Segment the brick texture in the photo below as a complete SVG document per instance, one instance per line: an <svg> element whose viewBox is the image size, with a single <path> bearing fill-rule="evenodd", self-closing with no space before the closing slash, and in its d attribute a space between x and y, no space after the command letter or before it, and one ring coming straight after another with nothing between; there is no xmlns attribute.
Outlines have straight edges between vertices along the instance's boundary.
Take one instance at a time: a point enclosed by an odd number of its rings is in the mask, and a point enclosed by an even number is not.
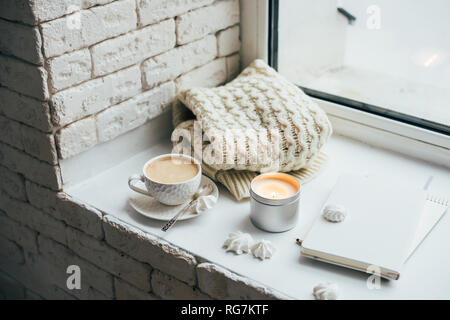
<svg viewBox="0 0 450 320"><path fill-rule="evenodd" d="M205 36L238 23L240 19L239 8L239 0L223 0L215 2L213 5L194 10L182 15L178 16L176 21L177 25L177 43L182 44L187 43Z"/></svg>
<svg viewBox="0 0 450 320"><path fill-rule="evenodd" d="M34 64L43 64L43 57L41 49L42 42L39 31L37 27L31 27L3 20L0 20L0 34L2 35L0 38L0 52L20 58Z"/></svg>
<svg viewBox="0 0 450 320"><path fill-rule="evenodd" d="M108 106L116 104L136 95L141 92L141 80L140 69L134 66L120 71L104 77L91 80L79 85L59 92L53 96L52 102L54 122L61 126L95 113L102 110Z"/></svg>
<svg viewBox="0 0 450 320"><path fill-rule="evenodd" d="M143 63L142 68L144 75L144 87L151 88L158 84L177 77L182 74L207 63L215 58L217 54L216 36L208 36L207 37L179 47L147 60Z"/></svg>
<svg viewBox="0 0 450 320"><path fill-rule="evenodd" d="M105 41L92 47L91 51L93 59L94 70L93 71L96 76L107 74L124 67L132 65L144 59L158 54L168 50L174 47L176 42L175 35L175 25L174 20L167 20L157 24L152 25L140 30L132 32L117 38Z"/></svg>
<svg viewBox="0 0 450 320"><path fill-rule="evenodd" d="M86 10L78 11L64 17L44 23L41 26L44 53L47 58L53 57L68 52L83 48L107 39L130 31L136 27L137 20L135 6L135 0L121 0L105 5Z"/></svg>
<svg viewBox="0 0 450 320"><path fill-rule="evenodd" d="M178 15L186 12L190 10L204 6L212 3L215 0L179 0L175 1L171 0L161 0L157 1L151 0L138 0L138 9L140 25L146 25L155 23L164 19L174 17Z"/></svg>
<svg viewBox="0 0 450 320"><path fill-rule="evenodd" d="M143 93L118 105L112 107L100 113L96 117L96 121L98 128L98 135L99 141L107 141L114 138L123 133L131 130L143 124L148 120L152 119L166 111L175 96L175 87L173 82L168 82L158 87Z"/></svg>
<svg viewBox="0 0 450 320"><path fill-rule="evenodd" d="M105 216L105 221L104 226L106 242L117 249L128 253L138 260L149 263L153 267L161 270L191 285L195 284L196 280L195 270L196 260L192 255L162 240L145 233L140 230L122 222L118 219L111 216Z"/></svg>
<svg viewBox="0 0 450 320"><path fill-rule="evenodd" d="M68 300L91 299L206 299L221 297L236 297L241 285L245 295L259 297L255 292L265 291L242 278L222 270L211 276L218 284L204 285L209 275L192 254L162 239L129 225L74 198L64 192L59 163L134 129L167 111L176 101L176 92L196 86L217 86L236 76L239 71L239 0L1 0L0 5L0 102L0 298L51 299ZM67 289L67 265L79 265L82 273L82 290ZM217 274L227 274L228 281L238 280L223 291L220 285L223 281Z"/></svg>

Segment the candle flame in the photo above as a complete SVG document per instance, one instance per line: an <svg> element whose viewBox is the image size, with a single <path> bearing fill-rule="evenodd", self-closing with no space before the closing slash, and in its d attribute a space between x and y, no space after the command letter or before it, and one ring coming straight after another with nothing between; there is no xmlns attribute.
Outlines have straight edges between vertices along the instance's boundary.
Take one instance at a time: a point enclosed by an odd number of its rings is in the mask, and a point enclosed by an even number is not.
<svg viewBox="0 0 450 320"><path fill-rule="evenodd" d="M273 192L270 193L270 197L274 199L277 198L277 193L273 191Z"/></svg>

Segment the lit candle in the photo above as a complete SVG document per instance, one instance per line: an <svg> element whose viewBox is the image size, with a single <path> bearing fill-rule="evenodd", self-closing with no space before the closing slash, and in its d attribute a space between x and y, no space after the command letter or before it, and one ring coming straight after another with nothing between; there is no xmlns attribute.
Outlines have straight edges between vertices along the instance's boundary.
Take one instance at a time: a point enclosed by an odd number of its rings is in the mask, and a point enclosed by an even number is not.
<svg viewBox="0 0 450 320"><path fill-rule="evenodd" d="M300 186L296 179L286 174L278 173L273 173L269 174L264 174L257 177L253 180L252 185L252 190L257 194L262 197L270 199L285 199L295 195L298 191Z"/></svg>
<svg viewBox="0 0 450 320"><path fill-rule="evenodd" d="M284 173L266 173L258 176L252 180L250 189L251 205L251 211L250 218L254 225L264 230L272 232L281 232L286 231L294 227L297 223L300 193L300 184L296 178Z"/></svg>

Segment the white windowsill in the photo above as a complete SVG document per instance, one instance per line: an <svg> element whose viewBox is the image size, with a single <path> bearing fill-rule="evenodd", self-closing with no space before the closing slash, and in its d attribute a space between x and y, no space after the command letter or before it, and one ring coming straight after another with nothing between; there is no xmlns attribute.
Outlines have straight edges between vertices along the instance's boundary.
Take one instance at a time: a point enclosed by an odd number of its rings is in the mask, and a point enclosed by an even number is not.
<svg viewBox="0 0 450 320"><path fill-rule="evenodd" d="M345 172L376 174L404 181L408 184L422 187L430 176L434 177L429 189L431 194L450 197L450 171L443 167L364 144L342 136L334 135L324 149L330 155L330 161L319 177L303 186L299 222L296 228L288 232L276 234L263 232L254 227L249 220L249 201L236 202L224 188L220 187L220 199L215 207L200 217L192 220L180 222L166 234L159 230L163 223L142 217L131 208L127 202L129 195L133 193L128 189L127 180L129 175L139 172L143 164L151 157L170 151L171 145L167 134L147 139L151 130L144 126L106 145L97 147L80 156L61 164L65 182L73 182L64 189L69 194L107 213L115 216L147 232L163 237L168 241L196 255L223 266L298 299L310 299L312 287L320 281L336 282L340 286L343 299L415 299L450 298L450 235L447 231L450 227L450 218L446 214L407 263L399 281L383 282L380 290L369 290L366 286L367 275L356 271L349 270L300 257L299 247L295 243L295 239L304 236L339 175ZM225 252L221 247L228 234L237 230L251 233L254 238L271 240L279 250L272 260L261 262L248 255L236 256ZM126 149L135 154L131 157L126 157L127 152L122 152L120 163L104 171L94 168L95 176L85 179L91 173L78 171L80 177L77 182L75 168L83 168L83 164L92 163L91 159L108 159ZM159 121L159 128L165 124ZM126 142L133 141L133 147Z"/></svg>

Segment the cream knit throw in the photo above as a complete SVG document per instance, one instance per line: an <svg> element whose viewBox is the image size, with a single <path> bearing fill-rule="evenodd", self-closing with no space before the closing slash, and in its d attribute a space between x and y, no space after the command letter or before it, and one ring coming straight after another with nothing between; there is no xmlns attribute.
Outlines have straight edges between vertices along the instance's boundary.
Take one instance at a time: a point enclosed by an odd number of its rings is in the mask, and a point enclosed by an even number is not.
<svg viewBox="0 0 450 320"><path fill-rule="evenodd" d="M180 93L179 102L174 105L173 114L175 128L172 138L174 145L174 152L185 152L184 147L193 148L195 158L202 158L204 172L210 177L223 183L238 200L249 197L249 185L252 178L262 171L277 171L290 172L304 183L314 176L326 159L326 155L319 152L331 134L332 129L325 113L300 89L285 79L261 60L256 60L234 80L223 86L215 88L194 88ZM200 133L206 137L206 141L194 142L192 138ZM195 117L198 122L194 122Z"/></svg>

